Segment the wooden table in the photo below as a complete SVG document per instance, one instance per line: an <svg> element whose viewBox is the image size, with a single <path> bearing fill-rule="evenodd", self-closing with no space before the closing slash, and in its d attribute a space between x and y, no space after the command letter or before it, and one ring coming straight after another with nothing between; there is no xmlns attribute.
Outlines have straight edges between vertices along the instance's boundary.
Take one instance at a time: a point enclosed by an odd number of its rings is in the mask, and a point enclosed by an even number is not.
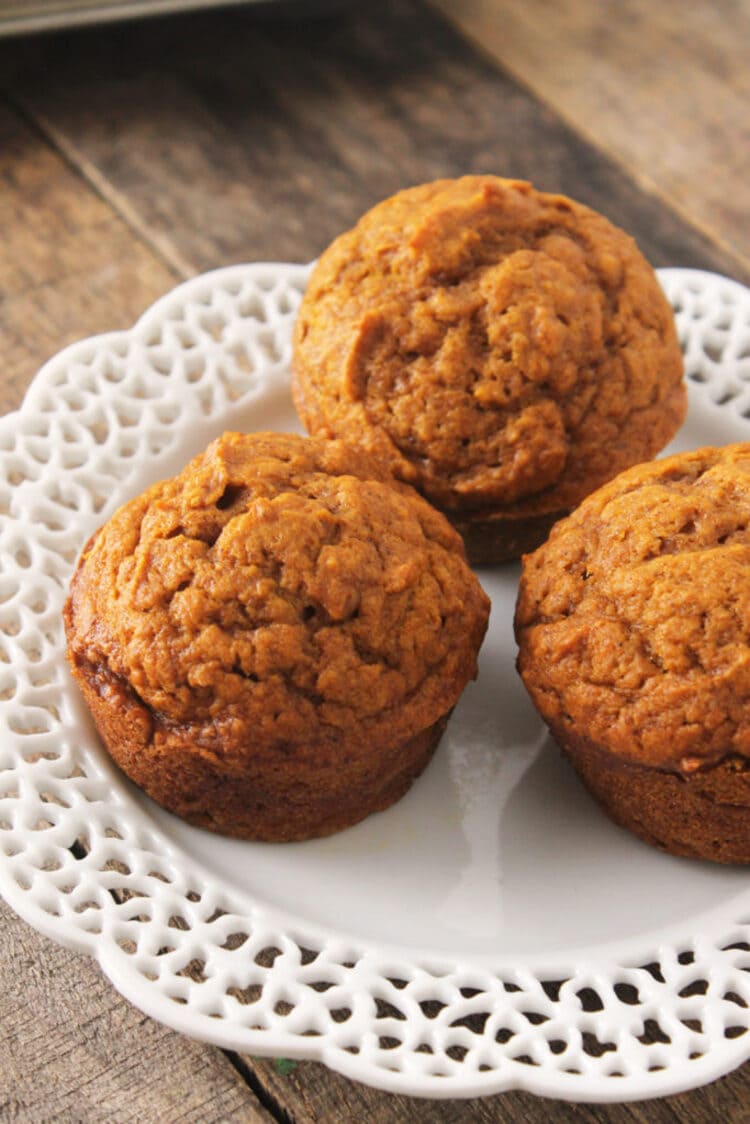
<svg viewBox="0 0 750 1124"><path fill-rule="evenodd" d="M383 3L343 5L316 19L243 7L0 43L0 355L0 407L14 409L41 362L73 339L128 325L159 295L194 273L240 260L309 260L374 201L409 183L475 170L521 176L591 203L634 234L653 263L702 267L750 281L750 162L748 158L750 3L744 0L597 3L593 0L435 0L387 0ZM193 1042L151 1021L121 999L92 963L44 940L3 905L0 935L0 1119L32 1121L353 1121L729 1121L750 1119L750 1065L703 1090L654 1102L606 1107L568 1106L513 1093L470 1102L422 1102L368 1090L311 1063L288 1064L236 1055Z"/></svg>

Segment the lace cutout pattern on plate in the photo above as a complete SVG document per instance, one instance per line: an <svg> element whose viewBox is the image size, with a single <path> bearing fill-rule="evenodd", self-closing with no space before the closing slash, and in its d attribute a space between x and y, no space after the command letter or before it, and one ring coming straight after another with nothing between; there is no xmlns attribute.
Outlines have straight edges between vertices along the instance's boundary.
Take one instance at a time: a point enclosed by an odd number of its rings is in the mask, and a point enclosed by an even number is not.
<svg viewBox="0 0 750 1124"><path fill-rule="evenodd" d="M308 273L302 265L237 266L189 281L155 305L131 331L90 339L67 349L39 372L20 411L0 422L0 722L0 887L10 904L36 928L72 948L94 954L119 991L153 1017L208 1042L253 1053L317 1059L358 1080L393 1091L428 1096L473 1096L515 1087L568 1099L612 1101L660 1095L699 1085L740 1064L750 1053L750 893L736 899L693 934L669 946L634 942L633 954L616 963L595 952L541 971L519 962L506 970L386 954L376 947L355 947L332 932L322 940L213 885L139 812L86 722L64 665L61 608L73 564L86 538L129 493L143 463L167 464L180 432L209 437L236 411L288 386L291 325ZM715 405L750 417L750 293L729 280L693 271L664 270L660 277L674 307L693 391Z"/></svg>

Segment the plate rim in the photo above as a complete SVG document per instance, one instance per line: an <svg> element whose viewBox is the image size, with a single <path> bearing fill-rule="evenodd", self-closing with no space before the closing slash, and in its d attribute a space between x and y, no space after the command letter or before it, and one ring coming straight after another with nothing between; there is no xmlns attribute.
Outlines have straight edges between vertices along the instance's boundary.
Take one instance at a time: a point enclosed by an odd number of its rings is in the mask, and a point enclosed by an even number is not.
<svg viewBox="0 0 750 1124"><path fill-rule="evenodd" d="M16 885L6 864L0 856L0 892L20 917L60 944L93 955L118 991L140 1009L175 1029L231 1049L319 1060L346 1076L389 1091L436 1098L487 1095L516 1088L565 1100L618 1101L646 1099L699 1086L733 1069L750 1056L750 1037L724 1041L723 1051L711 1050L689 1064L690 1081L678 1065L648 1079L649 1087L626 1079L621 1083L589 1074L562 1076L561 1071L511 1065L508 1071L473 1072L464 1080L453 1077L432 1078L427 1090L424 1075L369 1067L356 1055L345 1055L339 1046L310 1039L302 1044L299 1035L278 1036L269 1044L266 1032L221 1025L210 1038L177 1005L155 988L144 991L142 978L106 940L94 933L66 928ZM20 408L0 420L0 448L7 432L24 434L24 422L49 380L82 357L104 347L146 335L149 328L182 304L188 295L210 292L218 285L243 284L248 277L274 271L289 281L307 277L310 267L290 263L257 262L224 267L185 281L153 303L130 329L93 336L70 345L46 362L30 385ZM750 290L721 274L675 268L657 271L665 285L693 282L699 286L711 283L750 302ZM254 906L271 928L277 920L319 931L322 941L337 940L363 951L365 958L372 950L367 942L285 914L262 901ZM571 950L572 959L590 958L594 950L604 947L605 955L592 963L603 968L628 955L627 950L640 936L625 941ZM443 957L395 946L391 949L376 941L377 952L402 958L407 951L422 964L433 964L439 973L448 960L455 966L456 957ZM525 958L520 968L542 973L545 953ZM735 913L734 902L748 897L742 909L750 915L750 895L745 891L723 904L721 912ZM678 925L658 931L660 944L676 940ZM491 967L481 962L481 970L502 973L511 969L496 957ZM22 512L13 516L14 525L31 527L31 520ZM718 908L706 911L706 915L716 919ZM724 919L713 928L725 932ZM146 834L155 830L151 822L145 825ZM738 923L727 923L727 929L739 929ZM477 957L470 956L470 966L478 964ZM750 939L750 920L744 924ZM170 837L169 846L179 849Z"/></svg>

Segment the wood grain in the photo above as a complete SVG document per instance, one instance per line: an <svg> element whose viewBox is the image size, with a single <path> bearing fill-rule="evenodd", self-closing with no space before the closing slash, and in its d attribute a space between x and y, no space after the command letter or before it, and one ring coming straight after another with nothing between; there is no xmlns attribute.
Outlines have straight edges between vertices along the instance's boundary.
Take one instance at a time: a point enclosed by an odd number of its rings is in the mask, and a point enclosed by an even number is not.
<svg viewBox="0 0 750 1124"><path fill-rule="evenodd" d="M654 183L636 168L641 187L622 169L629 156L613 148L614 160L463 39L427 5L409 0L388 0L315 21L275 19L248 9L208 13L0 43L0 204L5 240L0 252L0 408L13 408L40 361L74 338L128 325L161 293L188 274L239 260L311 258L374 201L409 183L476 170L521 176L589 202L634 234L653 263L713 268L750 281L750 255L745 247L726 246L717 210L701 217L676 191L677 203L705 226L699 231L654 194ZM0 1118L27 1120L257 1120L301 1124L541 1121L746 1121L750 1065L704 1090L643 1105L567 1106L516 1093L468 1102L429 1102L391 1096L346 1080L313 1063L285 1066L271 1060L235 1059L244 1083L220 1051L190 1042L145 1019L120 999L94 965L39 938L3 907L0 917L0 1016L7 1039L0 1047ZM602 29L596 42L591 0L544 7L551 24L584 13L590 69L618 68ZM579 67L581 25L559 40L572 68ZM610 104L622 132L630 102ZM520 28L527 6L514 4L511 14ZM480 0L467 0L466 11L479 11ZM646 5L629 0L647 20Z"/></svg>
<svg viewBox="0 0 750 1124"><path fill-rule="evenodd" d="M21 58L0 44L0 65L19 68L12 92L74 165L96 169L98 187L115 204L124 197L140 231L169 257L199 271L237 260L307 260L377 200L410 183L466 172L489 171L531 179L541 187L574 195L599 209L635 235L654 264L690 265L727 271L743 278L743 266L660 204L510 78L459 38L449 25L417 3L389 0L376 8L357 6L335 18L313 21L259 20L251 9L189 16L26 43Z"/></svg>
<svg viewBox="0 0 750 1124"><path fill-rule="evenodd" d="M3 229L0 262L0 348L3 363L0 381L0 411L16 408L28 383L42 362L72 341L102 331L127 327L163 292L173 286L177 278L132 232L126 223L74 172L38 131L9 106L0 102L0 213Z"/></svg>
<svg viewBox="0 0 750 1124"><path fill-rule="evenodd" d="M198 1124L218 1124L229 1119L254 1124L269 1124L274 1119L256 1099L220 1050L195 1043L151 1020L121 999L93 962L49 942L24 923L0 902L2 984L0 995L0 1117L3 1121L112 1122L119 1124L164 1124L168 1121L194 1121Z"/></svg>
<svg viewBox="0 0 750 1124"><path fill-rule="evenodd" d="M603 4L597 0L523 0L432 0L437 7L580 132L612 156L649 190L656 191L746 265L750 259L750 102L750 5L744 0L716 0L712 3L685 3L680 0L621 0L616 4Z"/></svg>

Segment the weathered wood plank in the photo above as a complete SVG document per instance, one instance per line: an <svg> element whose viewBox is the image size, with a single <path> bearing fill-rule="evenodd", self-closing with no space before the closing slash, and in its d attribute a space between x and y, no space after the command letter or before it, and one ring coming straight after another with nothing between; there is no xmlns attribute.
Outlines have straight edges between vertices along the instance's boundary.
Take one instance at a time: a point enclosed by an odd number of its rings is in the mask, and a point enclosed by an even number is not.
<svg viewBox="0 0 750 1124"><path fill-rule="evenodd" d="M141 312L179 279L131 230L46 141L40 132L0 101L0 215L2 219L2 251L0 255L0 349L3 357L0 381L0 412L17 407L27 384L42 362L72 341L94 333L130 326Z"/></svg>
<svg viewBox="0 0 750 1124"><path fill-rule="evenodd" d="M122 1000L92 960L69 952L42 937L0 902L0 1028L0 1119L5 1121L60 1122L159 1124L175 1121L209 1124L233 1120L257 1124L271 1124L274 1118L262 1107L220 1050L196 1043L154 1022Z"/></svg>
<svg viewBox="0 0 750 1124"><path fill-rule="evenodd" d="M732 0L687 4L677 0L624 0L614 5L593 0L523 0L432 0L447 16L586 136L616 158L633 174L746 261L750 258L750 145L746 126L750 112L750 74L746 63L750 49L750 5Z"/></svg>
<svg viewBox="0 0 750 1124"><path fill-rule="evenodd" d="M750 278L750 268L672 213L511 79L474 51L420 4L390 0L317 23L261 20L251 11L206 13L173 20L0 44L0 75L13 100L41 129L39 134L11 110L0 110L0 214L9 200L23 235L0 255L0 322L6 367L0 378L0 405L13 406L38 361L74 337L130 324L141 309L183 274L241 259L311 257L373 201L410 182L475 170L519 175L586 200L634 233L655 264L703 265ZM19 1100L10 1061L1 1068L8 1075L8 1111L42 1120L62 1089L67 1100L55 1119L126 1119L139 1079L145 1079L152 1097L139 1119L219 1119L196 1106L193 1118L164 1089L190 1089L190 1064L201 1073L218 1052L178 1038L133 1012L88 963L55 948L23 927L29 941L0 936L2 977L19 976L0 1011L19 1037L12 1050L26 1101ZM471 1102L421 1102L374 1092L306 1062L286 1073L271 1061L245 1060L250 1075L294 1124L357 1120L398 1121L610 1120L615 1121L738 1120L750 1088L749 1067L708 1089L644 1106L570 1107L515 1094ZM128 1040L134 1018L139 1040L170 1043L166 1070L177 1075L175 1085L149 1081L149 1052L115 1051L109 1079L94 1051L97 1095L87 1101L90 1030ZM44 1048L56 1058L40 1092L31 1074ZM242 1111L256 1102L240 1085ZM70 1035L55 1020L58 1009ZM78 991L80 1010L69 998Z"/></svg>
<svg viewBox="0 0 750 1124"><path fill-rule="evenodd" d="M129 204L143 231L197 271L241 259L307 259L375 201L409 183L472 171L490 171L529 178L544 188L563 190L598 208L634 234L653 263L703 266L750 277L750 266L723 252L647 193L518 84L461 39L443 19L409 0L389 0L377 7L358 5L334 18L312 21L259 20L252 9L188 15L179 19L24 43L21 55L0 44L0 68L15 67L14 93L77 165L96 169L98 179Z"/></svg>
<svg viewBox="0 0 750 1124"><path fill-rule="evenodd" d="M266 1124L271 1119L220 1050L191 1042L153 1022L121 999L94 963L51 944L19 920L4 904L0 904L0 1027L0 1119L92 1121L244 1120ZM67 343L94 332L129 326L141 311L178 279L129 227L51 147L41 134L7 105L0 103L0 214L3 220L3 250L0 256L0 346L4 360L0 383L0 409L14 409L39 364Z"/></svg>

